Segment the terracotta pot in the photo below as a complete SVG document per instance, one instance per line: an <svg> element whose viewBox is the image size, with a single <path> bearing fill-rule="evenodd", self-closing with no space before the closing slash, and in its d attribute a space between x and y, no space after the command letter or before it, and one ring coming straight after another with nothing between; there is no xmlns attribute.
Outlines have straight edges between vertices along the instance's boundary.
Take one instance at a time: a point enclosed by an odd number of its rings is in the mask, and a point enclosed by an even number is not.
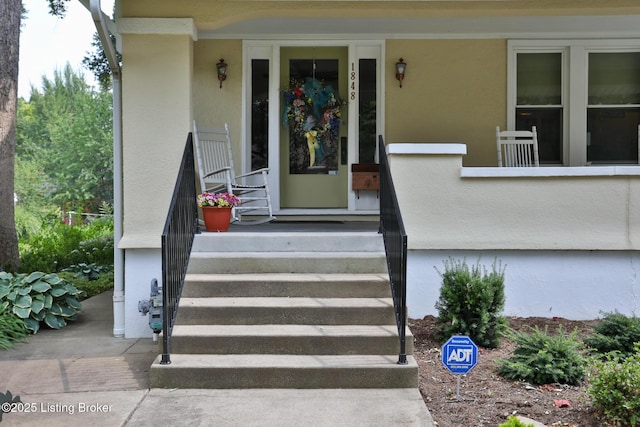
<svg viewBox="0 0 640 427"><path fill-rule="evenodd" d="M231 218L232 207L202 207L204 221L206 230L212 232L224 232L228 231Z"/></svg>

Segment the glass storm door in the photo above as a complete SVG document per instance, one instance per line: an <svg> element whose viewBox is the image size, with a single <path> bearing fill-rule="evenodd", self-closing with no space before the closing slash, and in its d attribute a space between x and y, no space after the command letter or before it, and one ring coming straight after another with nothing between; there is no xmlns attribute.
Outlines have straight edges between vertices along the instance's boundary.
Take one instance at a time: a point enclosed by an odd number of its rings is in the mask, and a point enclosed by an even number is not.
<svg viewBox="0 0 640 427"><path fill-rule="evenodd" d="M281 49L281 101L282 127L280 142L280 204L282 208L346 208L348 203L347 107L346 103L348 51L346 47L292 47Z"/></svg>

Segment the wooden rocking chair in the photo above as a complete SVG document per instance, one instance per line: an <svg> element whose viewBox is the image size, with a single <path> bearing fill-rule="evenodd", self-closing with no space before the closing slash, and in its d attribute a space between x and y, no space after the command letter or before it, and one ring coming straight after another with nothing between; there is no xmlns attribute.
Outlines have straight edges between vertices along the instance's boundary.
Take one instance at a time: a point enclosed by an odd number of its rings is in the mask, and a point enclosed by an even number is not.
<svg viewBox="0 0 640 427"><path fill-rule="evenodd" d="M539 161L537 131L534 125L531 131L500 131L500 127L496 127L497 150L499 167L539 167Z"/></svg>
<svg viewBox="0 0 640 427"><path fill-rule="evenodd" d="M231 142L228 123L222 128L198 128L194 120L193 125L195 150L198 168L201 192L226 192L236 195L240 200L240 204L233 209L232 222L241 225L263 224L277 219L273 214L268 185L268 168L264 168L241 175L235 174ZM245 215L252 218L243 219Z"/></svg>

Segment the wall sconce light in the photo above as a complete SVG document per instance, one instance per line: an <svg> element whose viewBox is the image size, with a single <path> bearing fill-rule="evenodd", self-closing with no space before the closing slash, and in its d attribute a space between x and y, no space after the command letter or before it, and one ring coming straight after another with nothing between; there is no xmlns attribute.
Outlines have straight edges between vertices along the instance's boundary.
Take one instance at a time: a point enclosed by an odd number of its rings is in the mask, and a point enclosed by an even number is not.
<svg viewBox="0 0 640 427"><path fill-rule="evenodd" d="M221 57L220 62L219 61L216 65L218 75L218 79L220 83L220 88L222 88L222 82L227 79L228 63L227 65Z"/></svg>
<svg viewBox="0 0 640 427"><path fill-rule="evenodd" d="M398 63L397 61L396 66L396 78L400 83L400 87L402 87L402 83L405 75L406 65L408 65L404 62L403 58L400 58Z"/></svg>

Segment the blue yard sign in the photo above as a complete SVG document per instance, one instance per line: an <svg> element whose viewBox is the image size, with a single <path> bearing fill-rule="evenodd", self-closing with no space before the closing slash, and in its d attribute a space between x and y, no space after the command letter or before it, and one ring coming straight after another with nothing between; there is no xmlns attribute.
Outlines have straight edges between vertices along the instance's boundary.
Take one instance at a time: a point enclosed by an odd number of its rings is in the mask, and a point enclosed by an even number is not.
<svg viewBox="0 0 640 427"><path fill-rule="evenodd" d="M457 375L457 383L456 398L460 400L460 377L466 374L476 366L478 357L478 347L468 336L453 336L443 345L442 352L442 363L451 373Z"/></svg>
<svg viewBox="0 0 640 427"><path fill-rule="evenodd" d="M478 355L478 347L468 336L453 336L443 345L442 352L442 364L452 373L458 375L465 375L476 366Z"/></svg>

